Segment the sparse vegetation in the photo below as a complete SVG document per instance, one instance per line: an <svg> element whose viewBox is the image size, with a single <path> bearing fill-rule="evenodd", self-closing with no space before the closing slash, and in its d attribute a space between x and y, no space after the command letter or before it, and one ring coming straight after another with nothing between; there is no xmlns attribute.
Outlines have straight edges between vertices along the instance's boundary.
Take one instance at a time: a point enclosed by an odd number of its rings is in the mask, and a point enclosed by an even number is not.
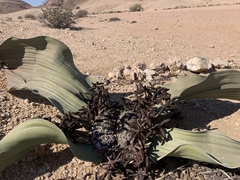
<svg viewBox="0 0 240 180"><path fill-rule="evenodd" d="M23 17L22 16L18 16L18 19L23 19Z"/></svg>
<svg viewBox="0 0 240 180"><path fill-rule="evenodd" d="M29 19L33 20L37 19L35 15L31 14L25 14L25 16L23 16L27 19Z"/></svg>
<svg viewBox="0 0 240 180"><path fill-rule="evenodd" d="M131 24L136 23L138 22L134 20L129 23Z"/></svg>
<svg viewBox="0 0 240 180"><path fill-rule="evenodd" d="M51 6L61 6L63 4L63 0L56 0L56 1L51 3Z"/></svg>
<svg viewBox="0 0 240 180"><path fill-rule="evenodd" d="M119 21L121 20L121 19L117 17L111 17L111 19L110 17L108 21L110 22Z"/></svg>
<svg viewBox="0 0 240 180"><path fill-rule="evenodd" d="M41 21L46 25L52 28L56 28L63 29L70 28L75 24L74 15L71 10L72 9L67 9L62 7L62 6L53 7L51 6L52 7L47 7L44 9L42 9Z"/></svg>
<svg viewBox="0 0 240 180"><path fill-rule="evenodd" d="M142 4L134 4L134 5L130 7L129 11L131 12L135 12L142 11L144 10L142 6L140 5Z"/></svg>
<svg viewBox="0 0 240 180"><path fill-rule="evenodd" d="M114 10L106 12L107 14L116 13L122 13L122 11L118 10Z"/></svg>
<svg viewBox="0 0 240 180"><path fill-rule="evenodd" d="M178 9L191 8L191 6L187 6L182 5L178 6L174 6L176 7L173 9Z"/></svg>
<svg viewBox="0 0 240 180"><path fill-rule="evenodd" d="M88 15L88 11L86 10L82 10L80 9L75 15L75 17L80 18L86 17Z"/></svg>
<svg viewBox="0 0 240 180"><path fill-rule="evenodd" d="M5 16L4 21L12 21L12 18L10 17L6 17Z"/></svg>

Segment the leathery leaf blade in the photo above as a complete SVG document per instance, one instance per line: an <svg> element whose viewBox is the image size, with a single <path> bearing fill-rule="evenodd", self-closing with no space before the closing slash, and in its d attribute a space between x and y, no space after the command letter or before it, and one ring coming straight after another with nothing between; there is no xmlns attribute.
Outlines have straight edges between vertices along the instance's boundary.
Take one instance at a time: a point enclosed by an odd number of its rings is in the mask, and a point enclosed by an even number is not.
<svg viewBox="0 0 240 180"><path fill-rule="evenodd" d="M178 97L179 100L197 98L222 98L229 99L240 100L240 71L236 70L223 70L225 71L220 71L212 73L207 76L191 75L185 76L178 79L175 82L171 83L165 85L166 88L169 88L169 93L170 93L172 97Z"/></svg>
<svg viewBox="0 0 240 180"><path fill-rule="evenodd" d="M6 135L0 142L0 173L9 166L14 163L23 158L31 150L36 146L41 144L50 143L69 144L70 148L75 156L82 160L92 162L101 162L102 158L94 149L93 145L83 144L75 144L65 137L64 133L56 126L50 122L42 119L30 119L17 126Z"/></svg>
<svg viewBox="0 0 240 180"><path fill-rule="evenodd" d="M40 36L35 38L27 39L10 38L1 44L0 49L0 53L1 61L8 67L3 70L6 75L8 84L8 89L13 90L28 89L35 93L45 97L59 109L63 113L70 112L68 111L74 112L87 104L77 96L80 91L83 96L87 97L86 93L87 93L93 82L96 82L96 79L90 76L85 76L78 70L74 64L72 54L69 48L61 42L52 38L44 36Z"/></svg>
<svg viewBox="0 0 240 180"><path fill-rule="evenodd" d="M71 148L71 150L76 157L84 161L92 162L97 163L102 161L102 156L97 152L96 151L96 150L92 144L78 143L73 143L71 140L67 139L68 143Z"/></svg>
<svg viewBox="0 0 240 180"><path fill-rule="evenodd" d="M167 142L163 143L156 137L154 141L155 145L151 153L152 157L159 160L167 156L172 156L190 159L200 161L206 162L223 166L232 169L240 167L240 153L239 155L240 147L240 142L230 138L224 135L214 131L210 131L196 132L188 131L176 128L169 130L167 134L168 138Z"/></svg>
<svg viewBox="0 0 240 180"><path fill-rule="evenodd" d="M56 126L53 124L45 120L39 119L33 119L26 121L17 126L6 135L0 142L0 172L1 172L10 165L21 159L32 149L36 146L41 144L48 143L59 143L64 144L68 143L66 138L62 131Z"/></svg>

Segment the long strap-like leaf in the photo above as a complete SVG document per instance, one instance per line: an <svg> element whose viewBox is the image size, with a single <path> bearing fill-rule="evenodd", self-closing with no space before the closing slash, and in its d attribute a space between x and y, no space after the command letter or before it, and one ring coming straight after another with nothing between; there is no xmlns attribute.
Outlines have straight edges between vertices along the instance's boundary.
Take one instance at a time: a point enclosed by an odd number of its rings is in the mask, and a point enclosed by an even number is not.
<svg viewBox="0 0 240 180"><path fill-rule="evenodd" d="M64 133L55 125L45 120L41 119L31 119L24 122L17 126L6 135L0 142L0 173L9 166L19 160L23 158L32 149L36 146L42 144L48 143L52 143L69 144L69 145L75 156L82 160L86 161L95 162L100 162L102 158L94 149L93 145L83 144L75 144L65 137Z"/></svg>
<svg viewBox="0 0 240 180"><path fill-rule="evenodd" d="M77 95L80 91L84 97L93 83L91 82L96 82L96 79L92 77L86 77L77 69L73 62L72 53L66 45L55 39L43 36L39 36L31 39L26 39L10 38L0 45L0 53L1 61L6 64L8 68L3 70L7 77L8 87L10 90L15 89L17 90L22 89L29 89L38 94L45 97L57 107L62 113L75 112L82 107L86 105L84 101L79 99Z"/></svg>
<svg viewBox="0 0 240 180"><path fill-rule="evenodd" d="M229 168L240 168L240 141L237 141L214 131L194 132L183 130L177 128L173 128L175 129L169 130L168 137L168 141L162 144L162 141L159 141L156 137L155 142L155 146L153 149L151 154L155 159L159 160L167 156L172 156L191 159L220 165Z"/></svg>
<svg viewBox="0 0 240 180"><path fill-rule="evenodd" d="M65 136L61 130L56 126L49 122L45 120L29 120L17 126L6 135L0 142L0 172L2 172L5 168L24 157L28 152L36 146L45 143L62 143L66 144L67 140Z"/></svg>
<svg viewBox="0 0 240 180"><path fill-rule="evenodd" d="M209 74L207 77L203 76L195 75L190 75L182 77L176 80L175 82L171 83L165 85L165 87L169 88L169 92L172 96L173 97L179 97L179 100L195 98L224 98L229 99L240 100L240 71L234 70L223 70L225 71L220 71Z"/></svg>

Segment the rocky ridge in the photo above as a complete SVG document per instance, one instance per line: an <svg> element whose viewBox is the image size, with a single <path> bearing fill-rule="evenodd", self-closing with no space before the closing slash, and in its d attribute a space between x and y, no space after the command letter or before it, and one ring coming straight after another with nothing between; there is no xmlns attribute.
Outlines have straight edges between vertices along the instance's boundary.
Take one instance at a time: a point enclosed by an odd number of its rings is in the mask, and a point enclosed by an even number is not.
<svg viewBox="0 0 240 180"><path fill-rule="evenodd" d="M28 9L33 7L29 4L21 0L0 0L0 14L5 14L14 12L23 10Z"/></svg>

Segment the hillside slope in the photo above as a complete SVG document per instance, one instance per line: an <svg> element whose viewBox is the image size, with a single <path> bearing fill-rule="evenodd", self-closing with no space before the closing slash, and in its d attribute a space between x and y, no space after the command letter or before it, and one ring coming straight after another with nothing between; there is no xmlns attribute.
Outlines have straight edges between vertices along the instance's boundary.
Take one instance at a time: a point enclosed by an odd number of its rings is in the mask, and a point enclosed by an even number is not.
<svg viewBox="0 0 240 180"><path fill-rule="evenodd" d="M90 12L98 13L99 12L120 11L128 11L131 6L138 3L141 4L144 9L144 11L148 11L159 10L169 8L183 7L187 7L191 6L191 7L215 5L226 4L230 4L239 3L240 1L240 0L170 0L172 1L166 0L49 0L44 4L47 5L55 5L59 2L63 4L63 6L70 8L79 7L82 9L86 9Z"/></svg>
<svg viewBox="0 0 240 180"><path fill-rule="evenodd" d="M31 8L33 7L29 4L23 1L19 0L0 0L0 14L5 14L18 11Z"/></svg>

